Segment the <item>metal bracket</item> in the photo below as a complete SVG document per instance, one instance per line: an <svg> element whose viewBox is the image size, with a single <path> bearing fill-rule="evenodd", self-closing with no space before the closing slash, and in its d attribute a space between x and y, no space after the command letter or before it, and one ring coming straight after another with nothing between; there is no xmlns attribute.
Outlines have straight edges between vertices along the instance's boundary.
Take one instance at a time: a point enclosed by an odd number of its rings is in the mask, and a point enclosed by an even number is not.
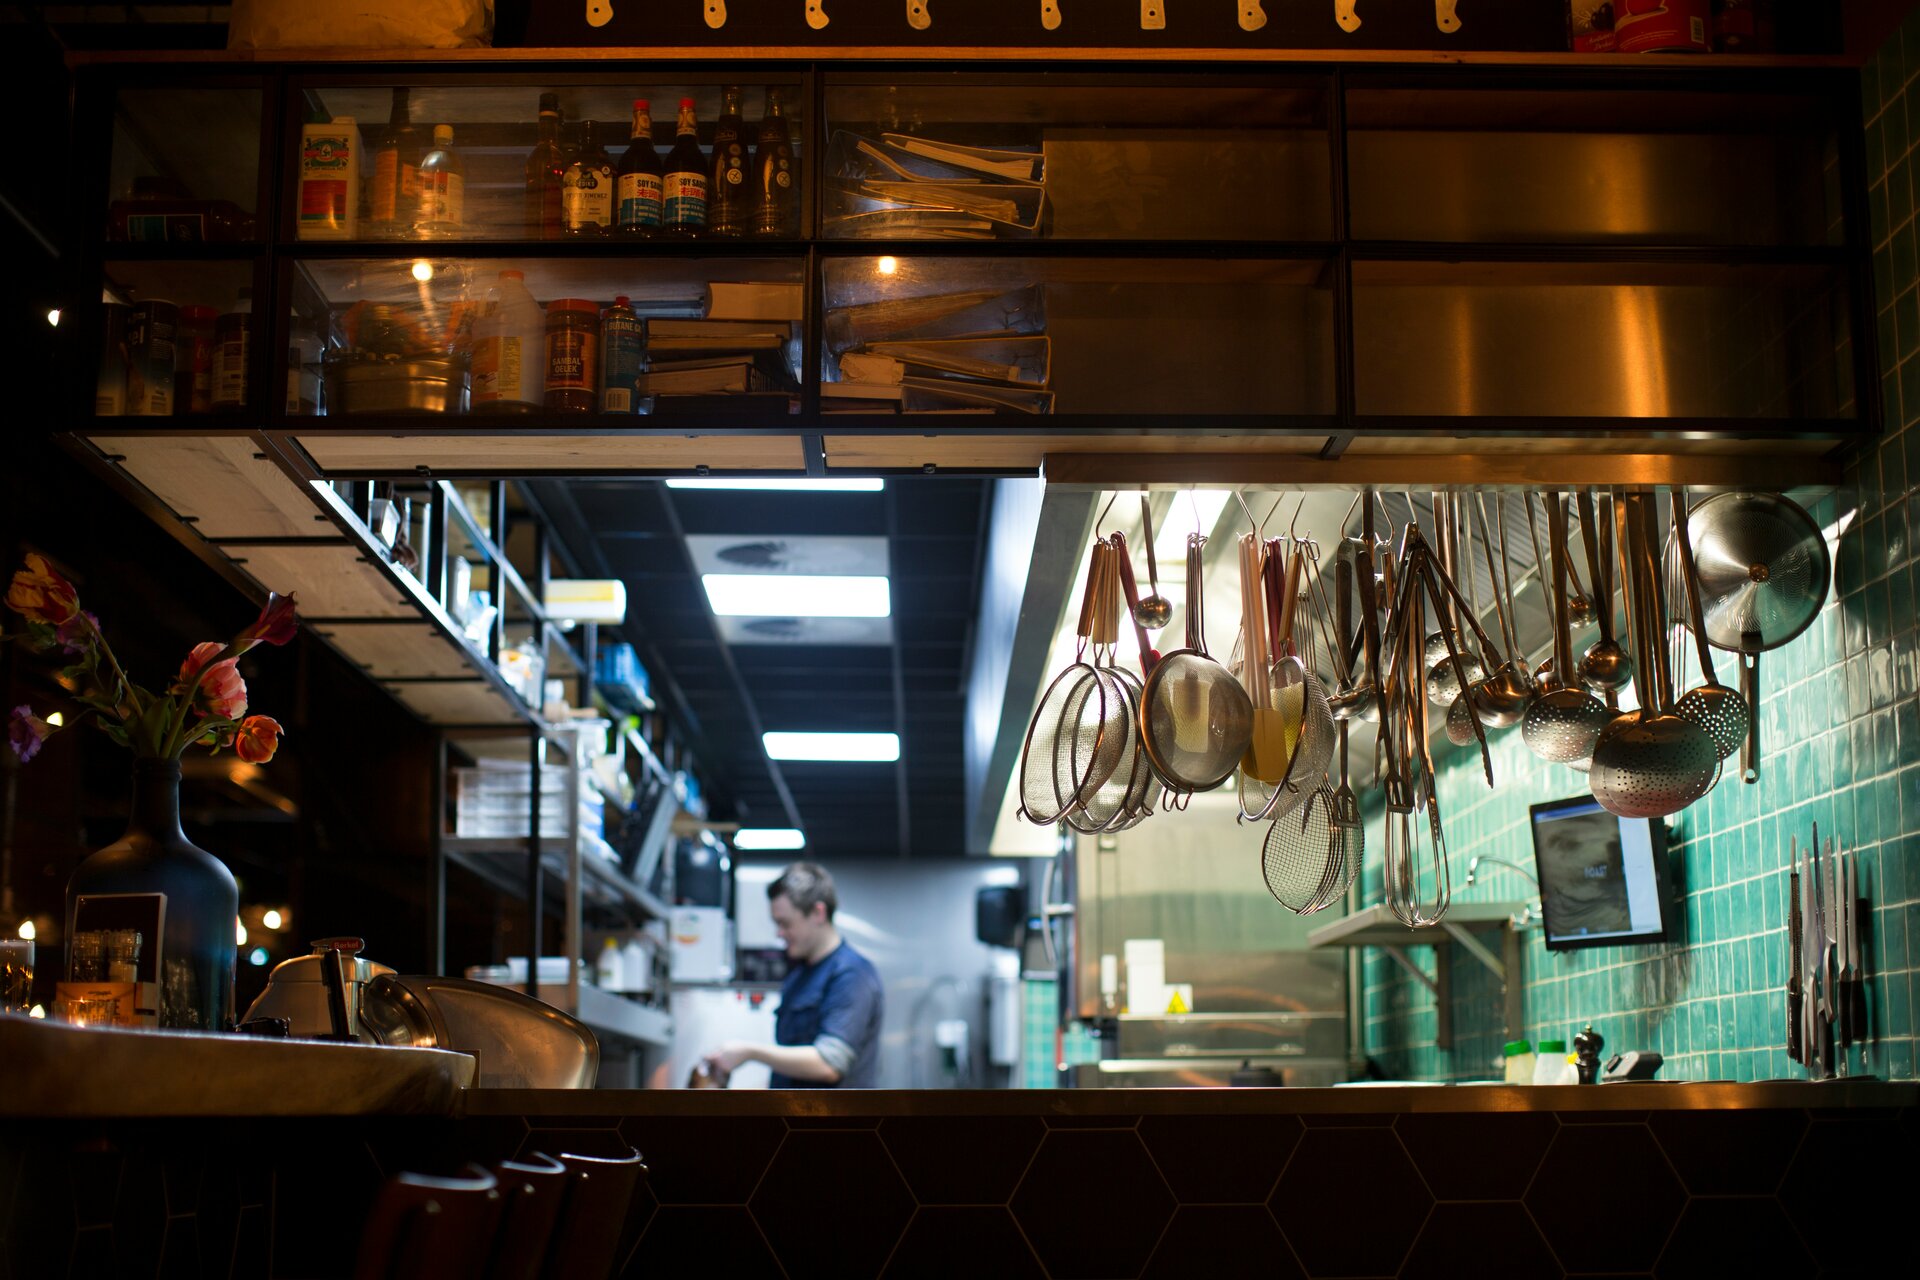
<svg viewBox="0 0 1920 1280"><path fill-rule="evenodd" d="M1476 959L1504 984L1507 980L1507 970L1505 964L1468 929L1459 924L1442 920L1441 926L1452 939Z"/></svg>
<svg viewBox="0 0 1920 1280"><path fill-rule="evenodd" d="M1449 1050L1452 1046L1451 964L1449 948L1434 946L1435 972L1431 977L1415 964L1402 947L1394 945L1384 945L1380 948L1434 996L1436 1020L1435 1041L1437 1047Z"/></svg>

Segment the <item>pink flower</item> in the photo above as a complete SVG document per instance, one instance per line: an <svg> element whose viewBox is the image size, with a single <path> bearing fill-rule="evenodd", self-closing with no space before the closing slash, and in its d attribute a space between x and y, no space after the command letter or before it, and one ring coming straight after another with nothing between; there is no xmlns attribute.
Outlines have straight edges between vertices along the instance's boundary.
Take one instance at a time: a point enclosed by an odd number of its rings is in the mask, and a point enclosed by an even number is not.
<svg viewBox="0 0 1920 1280"><path fill-rule="evenodd" d="M30 620L58 627L72 619L79 611L76 589L41 554L29 553L25 558L25 568L15 573L5 597L6 605Z"/></svg>
<svg viewBox="0 0 1920 1280"><path fill-rule="evenodd" d="M13 709L10 720L8 735L10 744L19 762L24 764L37 755L45 741L56 731L56 726L32 713L30 706L23 704Z"/></svg>
<svg viewBox="0 0 1920 1280"><path fill-rule="evenodd" d="M202 642L193 649L183 664L175 687L179 692L193 686L197 675L199 684L194 689L194 705L207 715L217 719L236 720L245 714L248 705L246 685L237 668L237 656L214 661L228 647L217 642Z"/></svg>
<svg viewBox="0 0 1920 1280"><path fill-rule="evenodd" d="M267 716L256 715L247 717L238 727L231 744L239 758L250 763L264 763L270 761L275 754L282 729L278 722Z"/></svg>
<svg viewBox="0 0 1920 1280"><path fill-rule="evenodd" d="M271 592L257 619L234 640L235 654L244 653L261 642L277 646L287 644L297 633L296 601L293 593L283 596Z"/></svg>

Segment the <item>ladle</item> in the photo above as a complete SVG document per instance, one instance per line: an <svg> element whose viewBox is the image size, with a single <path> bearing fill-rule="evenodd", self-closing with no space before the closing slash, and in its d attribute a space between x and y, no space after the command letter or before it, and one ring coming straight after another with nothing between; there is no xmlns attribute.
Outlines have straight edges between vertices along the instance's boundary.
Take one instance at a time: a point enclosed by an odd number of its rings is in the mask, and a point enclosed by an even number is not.
<svg viewBox="0 0 1920 1280"><path fill-rule="evenodd" d="M1616 640L1613 630L1611 567L1611 547L1603 554L1597 529L1594 500L1590 491L1581 490L1577 497L1584 547L1595 591L1596 621L1600 637L1586 650L1579 667L1579 678L1589 689L1599 693L1617 693L1632 682L1635 673L1632 655ZM1626 586L1624 582L1620 585L1624 596Z"/></svg>
<svg viewBox="0 0 1920 1280"><path fill-rule="evenodd" d="M1157 567L1150 499L1145 493L1141 495L1141 510L1146 554L1148 560L1150 592L1146 597L1130 603L1130 612L1135 623L1145 629L1155 631L1163 628L1171 621L1172 607L1170 600L1160 594L1157 582Z"/></svg>
<svg viewBox="0 0 1920 1280"><path fill-rule="evenodd" d="M1490 575L1496 610L1506 647L1506 660L1486 678L1473 686L1470 695L1473 711L1487 727L1504 728L1520 723L1533 697L1533 684L1520 654L1512 619L1511 579L1506 542L1504 512L1502 508L1499 521L1500 545L1497 553L1502 572ZM1482 541L1486 543L1490 568L1496 555L1481 497L1477 492L1474 496L1475 513L1479 520Z"/></svg>

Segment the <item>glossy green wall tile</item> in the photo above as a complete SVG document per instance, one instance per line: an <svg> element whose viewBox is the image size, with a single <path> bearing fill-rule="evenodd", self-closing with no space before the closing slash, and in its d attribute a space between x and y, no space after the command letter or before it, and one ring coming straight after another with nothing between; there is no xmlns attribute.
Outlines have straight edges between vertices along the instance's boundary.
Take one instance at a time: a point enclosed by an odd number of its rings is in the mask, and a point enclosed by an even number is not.
<svg viewBox="0 0 1920 1280"><path fill-rule="evenodd" d="M1834 591L1816 624L1793 644L1762 658L1763 777L1748 787L1731 770L1709 796L1674 818L1669 838L1676 886L1684 895L1684 922L1672 942L1548 954L1535 928L1523 945L1525 1037L1566 1039L1590 1021L1613 1049L1656 1049L1666 1056L1665 1078L1751 1080L1802 1074L1784 1055L1788 840L1809 838L1813 823L1860 851L1862 890L1873 906L1869 945L1871 1041L1851 1054L1851 1071L1914 1079L1920 988L1920 644L1915 547L1920 525L1920 421L1920 272L1913 178L1920 113L1920 10L1862 71L1861 84L1886 435L1850 461L1843 487L1815 504L1812 514L1827 530L1838 530ZM1526 900L1534 885L1512 869L1484 865L1473 887L1462 884L1471 858L1483 853L1532 867L1527 806L1586 792L1583 775L1535 760L1514 730L1494 740L1495 790L1487 789L1475 756L1457 751L1442 762L1440 788L1455 900ZM1438 1048L1433 998L1382 953L1368 951L1362 999L1367 1051L1390 1077L1455 1080L1493 1077L1503 1041L1501 990L1494 977L1462 953L1452 959L1454 1047ZM1365 882L1365 901L1381 900L1377 855ZM1721 678L1731 684L1737 672L1731 655L1715 654ZM1369 852L1380 850L1380 818L1369 817ZM1431 950L1409 952L1431 973Z"/></svg>

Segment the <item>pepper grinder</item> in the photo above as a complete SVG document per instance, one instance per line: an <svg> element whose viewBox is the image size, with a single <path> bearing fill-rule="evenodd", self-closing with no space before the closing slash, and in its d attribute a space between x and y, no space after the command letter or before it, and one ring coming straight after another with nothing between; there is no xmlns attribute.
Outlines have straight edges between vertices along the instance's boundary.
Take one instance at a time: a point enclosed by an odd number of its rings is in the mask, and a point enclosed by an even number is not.
<svg viewBox="0 0 1920 1280"><path fill-rule="evenodd" d="M1599 1078L1600 1055L1604 1046L1604 1038L1589 1025L1573 1037L1578 1084L1596 1084Z"/></svg>

